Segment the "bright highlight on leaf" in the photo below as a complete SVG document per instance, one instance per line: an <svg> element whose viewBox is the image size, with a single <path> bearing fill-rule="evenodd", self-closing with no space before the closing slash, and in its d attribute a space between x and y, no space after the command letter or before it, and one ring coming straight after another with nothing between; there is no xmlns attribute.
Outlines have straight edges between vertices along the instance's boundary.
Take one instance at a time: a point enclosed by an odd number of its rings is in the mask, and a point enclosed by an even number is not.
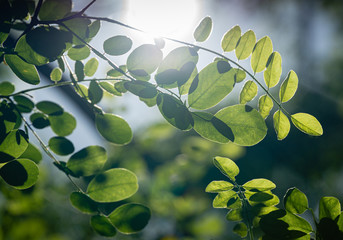
<svg viewBox="0 0 343 240"><path fill-rule="evenodd" d="M305 113L297 113L292 115L291 116L291 120L294 125L300 130L305 133L309 135L316 136L321 136L323 133L323 129L319 121L313 116L309 114Z"/></svg>
<svg viewBox="0 0 343 240"><path fill-rule="evenodd" d="M203 18L195 30L193 35L195 40L198 42L203 42L207 40L211 33L212 29L212 20L211 18L207 16L208 17Z"/></svg>
<svg viewBox="0 0 343 240"><path fill-rule="evenodd" d="M308 208L308 201L306 195L298 189L296 188L291 188L290 190L289 188L284 198L284 206L286 210L294 214L301 214L307 210Z"/></svg>
<svg viewBox="0 0 343 240"><path fill-rule="evenodd" d="M254 99L257 94L258 89L257 85L254 81L250 80L248 81L246 81L240 93L240 102L241 104L245 104L248 102L249 102Z"/></svg>
<svg viewBox="0 0 343 240"><path fill-rule="evenodd" d="M90 77L94 75L98 67L99 63L97 59L95 58L90 58L92 59L88 60L84 67L84 72L86 76Z"/></svg>
<svg viewBox="0 0 343 240"><path fill-rule="evenodd" d="M279 110L274 113L273 118L274 128L277 135L277 138L278 140L282 140L287 137L288 134L290 130L290 123L288 117L280 110Z"/></svg>
<svg viewBox="0 0 343 240"><path fill-rule="evenodd" d="M276 186L273 182L267 179L260 178L258 179L254 179L249 181L244 184L243 183L243 188L247 190L251 190L266 191L274 189Z"/></svg>
<svg viewBox="0 0 343 240"><path fill-rule="evenodd" d="M206 187L205 191L208 192L216 193L226 191L232 189L234 187L233 184L226 181L213 181Z"/></svg>
<svg viewBox="0 0 343 240"><path fill-rule="evenodd" d="M292 69L288 74L286 78L283 82L280 88L279 97L281 102L283 103L289 101L294 95L298 87L298 78L296 74Z"/></svg>
<svg viewBox="0 0 343 240"><path fill-rule="evenodd" d="M255 33L251 30L248 31L242 35L237 44L235 51L236 56L238 60L243 60L249 57L252 52L256 42L256 38Z"/></svg>
<svg viewBox="0 0 343 240"><path fill-rule="evenodd" d="M5 55L4 59L13 72L17 75L16 76L25 82L29 84L31 84L35 85L39 84L40 80L36 67L34 65L27 63L17 56L15 55Z"/></svg>
<svg viewBox="0 0 343 240"><path fill-rule="evenodd" d="M264 95L262 95L259 99L258 105L258 109L261 115L264 119L268 117L272 108L273 108L273 100L266 94Z"/></svg>
<svg viewBox="0 0 343 240"><path fill-rule="evenodd" d="M253 50L251 60L251 65L252 69L255 73L263 71L266 67L267 62L273 50L272 42L270 38L268 36L264 36L266 37L261 38L256 44Z"/></svg>
<svg viewBox="0 0 343 240"><path fill-rule="evenodd" d="M224 52L229 52L234 50L237 44L237 43L241 36L241 28L237 25L236 25L227 32L226 32L221 41L221 46Z"/></svg>
<svg viewBox="0 0 343 240"><path fill-rule="evenodd" d="M235 181L235 177L239 174L239 169L235 162L228 158L218 156L214 158L213 162L214 164L222 173L233 181Z"/></svg>
<svg viewBox="0 0 343 240"><path fill-rule="evenodd" d="M264 80L268 88L271 88L277 85L280 80L280 78L282 71L281 62L282 64L281 55L277 52L273 52L270 56L267 62L267 66L266 64L267 69L264 72Z"/></svg>

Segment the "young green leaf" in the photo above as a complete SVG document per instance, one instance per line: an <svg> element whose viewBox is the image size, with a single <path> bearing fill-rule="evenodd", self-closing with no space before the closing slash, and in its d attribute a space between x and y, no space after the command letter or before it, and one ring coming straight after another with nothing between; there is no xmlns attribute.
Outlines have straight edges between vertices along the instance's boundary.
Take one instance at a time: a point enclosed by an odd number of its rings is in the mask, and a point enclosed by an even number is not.
<svg viewBox="0 0 343 240"><path fill-rule="evenodd" d="M246 74L245 71L242 70L238 68L235 68L233 69L235 73L234 78L236 83L240 83L241 82L246 78Z"/></svg>
<svg viewBox="0 0 343 240"><path fill-rule="evenodd" d="M68 155L74 152L74 146L72 142L66 138L56 136L58 137L52 137L49 141L49 147L55 154L63 156Z"/></svg>
<svg viewBox="0 0 343 240"><path fill-rule="evenodd" d="M10 161L19 157L24 153L28 146L28 137L24 131L20 130L13 130L8 133L4 137L1 142L0 149L0 153L1 157L0 159L0 163L2 163Z"/></svg>
<svg viewBox="0 0 343 240"><path fill-rule="evenodd" d="M50 79L55 82L57 82L61 80L62 78L62 70L58 67L57 67L53 69L50 74Z"/></svg>
<svg viewBox="0 0 343 240"><path fill-rule="evenodd" d="M116 230L107 217L100 215L95 215L91 217L91 219L90 223L93 229L100 235L106 237L112 237L116 235Z"/></svg>
<svg viewBox="0 0 343 240"><path fill-rule="evenodd" d="M252 206L261 206L270 207L279 204L279 198L270 191L256 191L256 189L253 189L253 191L246 190L245 193L246 198L248 198L249 204Z"/></svg>
<svg viewBox="0 0 343 240"><path fill-rule="evenodd" d="M17 189L26 189L30 187L35 184L38 179L39 171L38 166L32 161L28 159L17 159L7 163L3 166L0 169L0 175L6 183Z"/></svg>
<svg viewBox="0 0 343 240"><path fill-rule="evenodd" d="M271 39L267 36L266 36L262 38L256 43L252 53L251 61L251 65L252 69L255 73L263 71L266 67L267 62L271 54L272 54L273 48Z"/></svg>
<svg viewBox="0 0 343 240"><path fill-rule="evenodd" d="M239 174L239 169L235 162L228 158L216 156L213 161L214 165L226 176L233 181L235 181L235 177Z"/></svg>
<svg viewBox="0 0 343 240"><path fill-rule="evenodd" d="M5 81L4 81L0 83L0 95L8 95L12 94L15 90L15 84L14 86L11 82Z"/></svg>
<svg viewBox="0 0 343 240"><path fill-rule="evenodd" d="M238 223L234 226L233 231L235 233L241 237L242 238L246 237L248 233L248 229L245 223L241 222L239 223Z"/></svg>
<svg viewBox="0 0 343 240"><path fill-rule="evenodd" d="M210 64L200 71L193 81L191 86L189 90L188 99L189 106L195 109L203 110L214 106L217 104L226 96L231 92L235 84L235 71L231 67L229 63L225 61L217 61Z"/></svg>
<svg viewBox="0 0 343 240"><path fill-rule="evenodd" d="M134 203L129 203L121 206L114 210L109 216L109 218L112 223L117 229L119 231L126 234L130 234L135 233L142 230L148 223L150 219L151 215L151 213L150 209L143 205Z"/></svg>
<svg viewBox="0 0 343 240"><path fill-rule="evenodd" d="M288 117L280 110L279 110L274 113L273 118L274 128L277 135L277 138L278 140L282 140L287 137L288 134L290 130L290 123Z"/></svg>
<svg viewBox="0 0 343 240"><path fill-rule="evenodd" d="M130 92L140 97L145 98L155 98L157 94L157 90L155 86L147 82L141 81L129 81L124 83L124 87Z"/></svg>
<svg viewBox="0 0 343 240"><path fill-rule="evenodd" d="M264 95L263 95L259 98L258 107L260 113L263 118L265 119L269 116L270 112L273 107L273 102L271 98L266 94Z"/></svg>
<svg viewBox="0 0 343 240"><path fill-rule="evenodd" d="M91 23L91 21L89 19L85 18L73 18L71 19L63 22L67 27L77 35L84 40L89 40L89 35L90 31L89 30L89 26ZM72 43L75 45L84 45L84 42L77 38L76 36L72 35ZM62 29L64 29L63 26Z"/></svg>
<svg viewBox="0 0 343 240"><path fill-rule="evenodd" d="M100 134L108 141L115 144L119 144L122 145L127 144L131 141L132 137L132 131L130 127L126 121L122 118L116 115L112 114L97 114L95 119L96 127Z"/></svg>
<svg viewBox="0 0 343 240"><path fill-rule="evenodd" d="M119 66L119 70L120 69L123 71L119 71L115 69L111 69L108 71L107 72L107 76L112 77L119 77L123 75L124 74L122 73L127 71L126 65L123 65Z"/></svg>
<svg viewBox="0 0 343 240"><path fill-rule="evenodd" d="M136 175L127 169L118 168L116 169L111 169L104 172L96 176L92 179L87 188L87 192L91 199L98 202L115 202L123 200L133 195L138 189L138 183Z"/></svg>
<svg viewBox="0 0 343 240"><path fill-rule="evenodd" d="M84 64L80 61L79 60L75 62L75 73L78 81L83 81L85 76L84 71Z"/></svg>
<svg viewBox="0 0 343 240"><path fill-rule="evenodd" d="M328 218L334 220L341 214L341 205L338 199L334 197L322 197L319 204L319 219Z"/></svg>
<svg viewBox="0 0 343 240"><path fill-rule="evenodd" d="M288 189L286 194L284 197L284 206L286 210L294 214L301 214L307 210L308 208L308 201L306 195L298 189L294 187L289 189Z"/></svg>
<svg viewBox="0 0 343 240"><path fill-rule="evenodd" d="M234 187L233 184L226 181L213 181L206 187L205 191L207 192L216 193L225 191L230 190Z"/></svg>
<svg viewBox="0 0 343 240"><path fill-rule="evenodd" d="M73 60L75 61L80 60L78 61L88 58L90 54L90 50L88 46L82 45L76 45L68 50L68 57Z"/></svg>
<svg viewBox="0 0 343 240"><path fill-rule="evenodd" d="M42 5L38 15L41 21L42 20L46 21L53 20L57 20L62 18L67 14L71 12L72 6L72 1L70 0L45 0Z"/></svg>
<svg viewBox="0 0 343 240"><path fill-rule="evenodd" d="M61 136L63 137L71 134L75 128L76 126L76 120L74 117L74 116L67 112L64 112L60 115L50 115L49 118L50 123L52 131L55 133L59 136Z"/></svg>
<svg viewBox="0 0 343 240"><path fill-rule="evenodd" d="M298 87L298 78L296 74L292 69L288 74L286 78L283 82L280 88L279 97L281 102L283 103L289 101L294 95Z"/></svg>
<svg viewBox="0 0 343 240"><path fill-rule="evenodd" d="M266 65L267 69L264 72L264 80L268 88L271 88L277 85L280 79L280 78L282 71L281 63L282 63L281 55L277 52L273 52L270 56L268 60Z"/></svg>
<svg viewBox="0 0 343 240"><path fill-rule="evenodd" d="M226 219L229 221L242 221L243 219L243 210L242 208L238 208L236 209L231 209L226 216Z"/></svg>
<svg viewBox="0 0 343 240"><path fill-rule="evenodd" d="M126 36L119 35L110 38L104 41L103 46L104 51L108 54L113 56L117 56L122 55L128 52L131 48L133 43L131 39L130 38Z"/></svg>
<svg viewBox="0 0 343 240"><path fill-rule="evenodd" d="M246 81L240 93L240 99L239 99L241 104L245 104L250 101L254 99L257 94L258 88L255 82L251 80L247 81Z"/></svg>
<svg viewBox="0 0 343 240"><path fill-rule="evenodd" d="M90 77L94 75L98 67L99 63L99 61L95 58L90 58L92 59L88 60L84 67L84 72L86 76Z"/></svg>
<svg viewBox="0 0 343 240"><path fill-rule="evenodd" d="M213 201L213 208L217 208L236 209L242 207L242 202L239 197L237 193L234 191L230 190L230 191L219 192L218 194Z"/></svg>
<svg viewBox="0 0 343 240"><path fill-rule="evenodd" d="M237 25L226 32L221 41L221 46L224 52L229 52L234 50L237 44L237 43L241 36L241 28Z"/></svg>
<svg viewBox="0 0 343 240"><path fill-rule="evenodd" d="M216 117L227 125L230 129L232 133L233 137L233 142L239 145L244 146L251 146L256 144L262 140L266 136L267 132L267 127L265 122L260 113L251 107L247 105L234 105L222 109L215 114L215 118Z"/></svg>
<svg viewBox="0 0 343 240"><path fill-rule="evenodd" d="M199 24L198 25L193 34L194 38L197 42L203 42L207 40L211 33L212 29L212 19L208 16L204 18L203 18Z"/></svg>
<svg viewBox="0 0 343 240"><path fill-rule="evenodd" d="M15 97L14 95L14 100L15 100L17 104L17 108L18 108L20 112L25 113L30 113L33 109L35 105L34 104L32 100L25 96L21 95L16 95Z"/></svg>
<svg viewBox="0 0 343 240"><path fill-rule="evenodd" d="M122 95L114 86L114 84L112 84L109 82L102 81L100 82L99 83L100 87L106 91L107 92L111 94L116 96L120 96Z"/></svg>
<svg viewBox="0 0 343 240"><path fill-rule="evenodd" d="M88 97L90 100L92 104L96 104L100 102L103 96L103 92L102 88L100 88L99 84L95 81L91 81L89 85L88 92Z"/></svg>
<svg viewBox="0 0 343 240"><path fill-rule="evenodd" d="M267 179L260 178L258 179L254 179L249 181L244 184L243 183L243 188L247 190L251 190L266 191L274 189L276 186L273 182Z"/></svg>
<svg viewBox="0 0 343 240"><path fill-rule="evenodd" d="M93 214L98 213L98 211L97 204L85 194L80 192L72 192L70 196L70 201L73 207L74 207L80 211L85 214Z"/></svg>
<svg viewBox="0 0 343 240"><path fill-rule="evenodd" d="M15 55L10 55L6 54L4 58L6 62L11 69L18 78L29 84L37 85L40 81L40 77L39 76L36 68L34 65L24 62L22 59Z"/></svg>
<svg viewBox="0 0 343 240"><path fill-rule="evenodd" d="M305 113L298 113L291 115L291 120L294 125L300 130L305 133L312 136L321 136L323 133L323 129L319 121L313 116L309 114Z"/></svg>
<svg viewBox="0 0 343 240"><path fill-rule="evenodd" d="M103 147L97 146L89 146L73 154L68 161L66 166L74 173L74 175L78 177L83 176L90 176L95 174L99 172L103 167L107 159L107 155L106 151Z"/></svg>
<svg viewBox="0 0 343 240"><path fill-rule="evenodd" d="M88 34L87 38L88 36L87 42L91 41L88 39L91 39L96 36L96 35L99 31L101 26L101 22L100 20L96 20L92 22L88 27Z"/></svg>
<svg viewBox="0 0 343 240"><path fill-rule="evenodd" d="M256 38L255 33L251 30L249 30L241 36L239 40L235 49L235 53L238 60L243 60L249 57L252 52L256 42Z"/></svg>
<svg viewBox="0 0 343 240"><path fill-rule="evenodd" d="M30 143L29 144L25 151L19 158L24 159L29 159L33 161L37 164L42 160L42 154L38 148L34 144Z"/></svg>
<svg viewBox="0 0 343 240"><path fill-rule="evenodd" d="M61 106L53 102L49 101L41 101L36 104L37 109L38 109L42 112L48 115L59 115L63 114L64 110Z"/></svg>

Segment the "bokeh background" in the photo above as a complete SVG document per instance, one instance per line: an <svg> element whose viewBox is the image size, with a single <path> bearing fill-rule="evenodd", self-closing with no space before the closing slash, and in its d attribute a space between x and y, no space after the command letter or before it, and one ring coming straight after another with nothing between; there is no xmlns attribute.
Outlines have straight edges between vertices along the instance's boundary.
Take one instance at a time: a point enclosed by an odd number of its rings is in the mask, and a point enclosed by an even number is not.
<svg viewBox="0 0 343 240"><path fill-rule="evenodd" d="M288 188L296 186L308 196L310 206L317 212L321 196L335 196L343 202L343 50L343 1L339 0L186 0L99 0L87 11L88 15L109 17L158 35L168 36L193 43L192 33L199 21L206 16L212 16L214 24L212 35L202 46L221 52L220 41L226 31L238 23L244 32L252 28L258 39L266 35L272 39L274 47L282 56L283 80L289 70L293 69L299 77L300 84L296 96L285 106L291 113L306 112L316 116L323 126L324 134L320 137L309 137L292 127L289 135L284 141L277 141L270 115L267 120L268 133L265 139L254 147L244 148L230 144L221 145L206 141L193 132L182 132L167 124L156 108L149 108L136 97L129 94L116 98L105 98L100 105L107 110L123 116L134 130L134 139L129 145L122 147L108 145L97 135L91 117L77 105L77 101L61 89L33 93L36 101L53 99L78 118L78 127L70 137L77 149L96 144L106 146L109 153L108 165L128 168L137 174L140 185L138 193L128 200L146 204L152 208L152 218L149 224L141 233L128 236L118 234L114 239L168 240L185 239L208 240L241 239L231 233L233 225L225 220L226 211L222 209L211 209L214 196L203 191L210 181L224 178L212 164L212 158L217 155L231 157L241 169L236 181L242 183L254 178L268 178L277 185L275 192L281 200ZM25 239L40 240L103 239L93 232L89 225L89 218L71 207L68 196L73 190L71 185L45 155L40 165L41 178L33 188L23 191L13 190L0 181L0 239L17 240ZM136 46L154 41L152 36L135 32L116 25L103 24L98 37L91 44L102 50L102 42L112 36L122 34L130 36ZM237 85L235 90L221 105L238 104L238 95L242 85ZM200 51L199 68L205 66L213 60L215 56ZM0 65L0 80L16 80L4 66ZM53 133L48 130L37 130L46 143ZM74 10L80 10L87 2L83 0L75 1ZM180 45L167 42L165 53ZM109 67L103 66L97 73L99 77L104 76ZM126 55L113 59L119 65L124 64ZM104 204L103 209L109 212L116 204ZM248 104L254 107L258 104L256 100ZM241 63L250 69L248 60ZM257 73L257 78L262 80L262 76Z"/></svg>

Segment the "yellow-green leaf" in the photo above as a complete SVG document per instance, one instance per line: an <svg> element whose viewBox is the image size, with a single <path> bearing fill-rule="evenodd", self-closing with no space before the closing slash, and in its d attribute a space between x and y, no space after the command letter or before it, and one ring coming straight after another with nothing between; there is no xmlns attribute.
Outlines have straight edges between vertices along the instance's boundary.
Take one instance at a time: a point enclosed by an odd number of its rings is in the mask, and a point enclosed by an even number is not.
<svg viewBox="0 0 343 240"><path fill-rule="evenodd" d="M279 140L282 140L287 137L288 134L290 130L290 124L289 120L285 114L281 111L279 110L275 112L273 116L274 128L276 132L278 141Z"/></svg>
<svg viewBox="0 0 343 240"><path fill-rule="evenodd" d="M273 102L271 98L266 94L264 95L263 95L259 98L258 107L259 111L261 115L264 119L268 117L270 112L273 107Z"/></svg>
<svg viewBox="0 0 343 240"><path fill-rule="evenodd" d="M236 48L235 53L238 60L243 60L249 57L252 52L253 49L256 42L256 38L255 33L251 30L250 30L245 33L241 37L238 42Z"/></svg>
<svg viewBox="0 0 343 240"><path fill-rule="evenodd" d="M277 85L280 79L280 78L282 71L281 63L282 63L281 55L277 52L273 52L270 56L267 63L267 68L264 72L264 80L268 88L271 88Z"/></svg>
<svg viewBox="0 0 343 240"><path fill-rule="evenodd" d="M206 187L205 191L207 192L216 193L226 191L232 189L234 187L233 184L226 181L213 181Z"/></svg>
<svg viewBox="0 0 343 240"><path fill-rule="evenodd" d="M55 82L60 81L62 77L62 70L58 67L57 67L53 69L50 74L50 79Z"/></svg>
<svg viewBox="0 0 343 240"><path fill-rule="evenodd" d="M253 99L257 94L258 88L256 84L256 83L251 80L250 80L246 82L242 89L240 93L240 102L241 104L245 104Z"/></svg>
<svg viewBox="0 0 343 240"><path fill-rule="evenodd" d="M252 53L251 62L252 69L255 73L263 71L266 67L267 62L270 55L272 54L273 48L271 39L267 36L264 36L266 37L261 38L256 44Z"/></svg>
<svg viewBox="0 0 343 240"><path fill-rule="evenodd" d="M283 82L281 86L279 94L280 100L283 103L289 101L294 95L298 87L298 78L296 74L292 69L288 74L286 78Z"/></svg>
<svg viewBox="0 0 343 240"><path fill-rule="evenodd" d="M233 181L235 181L235 177L239 174L239 169L235 162L230 159L229 158L216 156L213 161L214 164L222 173Z"/></svg>
<svg viewBox="0 0 343 240"><path fill-rule="evenodd" d="M90 77L94 75L98 67L99 63L97 59L95 58L90 58L92 59L88 60L84 67L84 72L86 76Z"/></svg>
<svg viewBox="0 0 343 240"><path fill-rule="evenodd" d="M224 52L229 52L235 49L236 46L238 41L241 36L241 28L237 25L227 31L223 37L221 42L221 46Z"/></svg>
<svg viewBox="0 0 343 240"><path fill-rule="evenodd" d="M212 19L208 16L204 18L203 18L201 22L199 24L195 30L193 35L196 41L198 42L202 42L206 41L210 34L212 30Z"/></svg>
<svg viewBox="0 0 343 240"><path fill-rule="evenodd" d="M291 114L291 119L294 125L300 130L305 133L309 135L315 136L319 136L323 134L323 129L319 121L313 116L309 114L305 113L297 113L292 115Z"/></svg>

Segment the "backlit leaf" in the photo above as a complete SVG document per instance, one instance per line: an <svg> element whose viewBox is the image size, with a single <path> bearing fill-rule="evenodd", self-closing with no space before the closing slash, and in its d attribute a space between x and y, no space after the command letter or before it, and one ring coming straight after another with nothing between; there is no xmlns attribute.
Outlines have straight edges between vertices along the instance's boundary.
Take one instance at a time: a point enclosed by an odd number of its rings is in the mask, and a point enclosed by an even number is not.
<svg viewBox="0 0 343 240"><path fill-rule="evenodd" d="M103 96L103 92L102 88L100 88L99 84L95 81L91 81L89 85L88 92L88 97L90 100L92 104L96 104L100 102Z"/></svg>
<svg viewBox="0 0 343 240"><path fill-rule="evenodd" d="M84 18L74 18L67 21L64 21L64 23L68 28L85 41L88 40L90 31L89 30L89 26L91 23L92 22L88 19ZM85 43L76 37L77 36L72 35L72 42L76 45L82 45ZM69 15L74 14L76 13L71 13L66 16L71 16Z"/></svg>
<svg viewBox="0 0 343 240"><path fill-rule="evenodd" d="M243 183L243 188L247 190L253 190L255 189L259 191L265 191L274 189L276 186L273 182L267 179L259 178L258 179L254 179L249 181L244 184Z"/></svg>
<svg viewBox="0 0 343 240"><path fill-rule="evenodd" d="M129 81L124 83L124 87L130 92L140 97L145 98L152 98L156 97L157 93L157 90L155 86L147 82L141 81Z"/></svg>
<svg viewBox="0 0 343 240"><path fill-rule="evenodd" d="M235 51L236 56L238 60L243 60L249 57L252 52L256 42L256 38L255 33L251 30L249 30L241 36L237 44Z"/></svg>
<svg viewBox="0 0 343 240"><path fill-rule="evenodd" d="M233 231L235 233L241 237L242 238L246 237L248 233L248 229L245 223L241 222L239 223L238 223L234 226Z"/></svg>
<svg viewBox="0 0 343 240"><path fill-rule="evenodd" d="M83 81L85 76L84 71L84 65L81 61L77 60L75 63L75 73L78 81Z"/></svg>
<svg viewBox="0 0 343 240"><path fill-rule="evenodd" d="M100 82L99 83L100 87L106 91L107 92L113 95L120 96L123 94L119 92L114 86L114 84L112 84L109 82L102 81Z"/></svg>
<svg viewBox="0 0 343 240"><path fill-rule="evenodd" d="M240 102L241 104L245 104L250 101L254 99L257 94L258 88L255 82L251 80L247 81L246 81L240 93Z"/></svg>
<svg viewBox="0 0 343 240"><path fill-rule="evenodd" d="M50 78L51 80L56 82L61 80L62 78L62 70L58 67L57 67L53 69L50 74Z"/></svg>
<svg viewBox="0 0 343 240"><path fill-rule="evenodd" d="M323 133L323 129L319 121L313 116L309 114L305 113L297 113L292 115L291 116L291 120L294 125L300 130L305 133L309 135L316 136L321 136Z"/></svg>
<svg viewBox="0 0 343 240"><path fill-rule="evenodd" d="M55 133L59 136L61 136L63 137L71 134L75 128L76 126L76 120L71 114L67 112L64 112L60 115L50 115L49 118L50 123L52 131Z"/></svg>
<svg viewBox="0 0 343 240"><path fill-rule="evenodd" d="M123 72L126 72L127 68L126 70L126 65L123 65L119 66L119 70L120 69L123 71L121 72L115 69L111 69L107 72L107 76L114 77L119 77L123 75Z"/></svg>
<svg viewBox="0 0 343 240"><path fill-rule="evenodd" d="M278 140L282 140L287 137L288 134L290 130L290 123L288 117L280 110L279 110L274 113L273 118L274 128L277 135L277 138Z"/></svg>
<svg viewBox="0 0 343 240"><path fill-rule="evenodd" d="M19 158L24 159L29 159L33 161L37 164L42 160L42 153L40 151L34 144L30 143L29 144L25 151Z"/></svg>
<svg viewBox="0 0 343 240"><path fill-rule="evenodd" d="M234 187L233 184L226 181L213 181L209 184L208 184L205 190L207 192L216 193L225 191L230 190Z"/></svg>
<svg viewBox="0 0 343 240"><path fill-rule="evenodd" d="M288 74L286 78L282 83L279 94L280 101L283 103L289 101L294 95L298 87L298 78L296 74L292 69Z"/></svg>
<svg viewBox="0 0 343 240"><path fill-rule="evenodd" d="M273 48L271 39L267 36L261 38L256 44L253 50L251 60L251 65L252 69L255 73L263 71L266 67L267 62L271 54L272 54Z"/></svg>
<svg viewBox="0 0 343 240"><path fill-rule="evenodd" d="M119 231L126 234L130 234L135 233L143 229L148 223L150 219L151 215L150 209L143 205L134 203L129 203L121 206L114 210L109 216L109 218L112 223L117 229Z"/></svg>
<svg viewBox="0 0 343 240"><path fill-rule="evenodd" d="M282 63L281 55L277 52L273 52L270 56L267 62L267 68L264 72L264 80L268 88L271 88L277 85L280 79L280 78L282 71L281 63Z"/></svg>
<svg viewBox="0 0 343 240"><path fill-rule="evenodd" d="M1 83L0 81L0 95L8 95L12 94L15 90L15 86L10 82L6 81L2 81Z"/></svg>
<svg viewBox="0 0 343 240"><path fill-rule="evenodd" d="M235 191L229 190L231 191L227 191L219 192L218 194L213 201L213 208L219 208L236 209L242 207L242 202L239 197L237 193Z"/></svg>
<svg viewBox="0 0 343 240"><path fill-rule="evenodd" d="M341 214L341 205L338 199L334 197L322 197L319 204L319 219L328 218L334 220Z"/></svg>
<svg viewBox="0 0 343 240"><path fill-rule="evenodd" d="M126 169L119 168L117 169L111 169L104 172L96 176L91 181L88 186L87 191L88 195L94 200L98 202L113 202L120 201L124 199L128 198L134 194L138 189L138 185L137 178L134 173Z"/></svg>
<svg viewBox="0 0 343 240"><path fill-rule="evenodd" d="M133 44L131 39L126 36L119 35L110 38L104 41L103 46L104 51L108 54L114 56L122 55L126 53L131 49L132 45Z"/></svg>
<svg viewBox="0 0 343 240"><path fill-rule="evenodd" d="M34 106L34 104L32 100L25 96L21 95L16 95L15 97L14 95L14 100L15 100L17 104L17 108L18 108L20 112L25 113L29 113L33 110Z"/></svg>
<svg viewBox="0 0 343 240"><path fill-rule="evenodd" d="M24 131L20 130L13 130L8 133L5 136L1 143L0 148L0 163L8 162L9 161L15 159L19 157L24 153L28 146L28 137Z"/></svg>
<svg viewBox="0 0 343 240"><path fill-rule="evenodd" d="M48 21L49 20L57 20L63 18L66 14L70 13L72 6L72 1L70 0L48 0L44 1L39 12L39 16L40 20Z"/></svg>
<svg viewBox="0 0 343 240"><path fill-rule="evenodd" d="M97 204L85 194L80 192L72 192L70 196L70 201L73 206L74 207L83 213L88 214L93 214L98 212Z"/></svg>
<svg viewBox="0 0 343 240"><path fill-rule="evenodd" d="M294 214L301 214L307 210L308 208L308 201L306 195L298 189L294 187L289 189L288 188L287 192L284 197L284 206L286 210Z"/></svg>
<svg viewBox="0 0 343 240"><path fill-rule="evenodd" d="M126 121L122 118L116 115L112 114L97 114L96 117L95 121L96 123L96 127L100 134L108 141L112 143L123 145L123 144L127 144L131 141L132 137L132 132L130 127Z"/></svg>
<svg viewBox="0 0 343 240"><path fill-rule="evenodd" d="M0 175L6 183L17 189L26 189L30 187L35 184L38 179L39 171L38 166L32 161L28 159L19 159L11 161L10 161L0 168Z"/></svg>
<svg viewBox="0 0 343 240"><path fill-rule="evenodd" d="M66 138L56 136L58 137L52 137L49 141L49 148L55 153L62 156L67 155L68 155L74 152L74 146L72 142Z"/></svg>
<svg viewBox="0 0 343 240"><path fill-rule="evenodd" d="M221 46L224 52L229 52L234 50L237 44L237 43L241 36L241 28L237 25L226 32L221 41Z"/></svg>
<svg viewBox="0 0 343 240"><path fill-rule="evenodd" d="M36 67L33 65L25 62L17 56L15 55L5 55L5 60L8 65L17 77L24 81L24 82L35 85L39 84L40 80Z"/></svg>
<svg viewBox="0 0 343 240"><path fill-rule="evenodd" d="M20 57L24 59L27 63L39 66L43 65L49 62L49 60L48 58L43 56L32 49L30 45L27 43L26 39L26 35L23 35L18 41L15 47L15 52L17 52Z"/></svg>
<svg viewBox="0 0 343 240"><path fill-rule="evenodd" d="M93 175L99 172L103 167L107 159L107 155L106 151L103 147L97 146L89 146L73 154L69 159L66 166L78 177L83 176L88 176Z"/></svg>
<svg viewBox="0 0 343 240"><path fill-rule="evenodd" d="M53 102L49 101L41 101L36 104L37 109L38 109L42 112L48 115L60 115L64 112L63 108L59 105Z"/></svg>
<svg viewBox="0 0 343 240"><path fill-rule="evenodd" d="M76 45L68 50L68 57L73 60L75 61L79 60L83 60L90 56L90 50L88 46L82 45Z"/></svg>
<svg viewBox="0 0 343 240"><path fill-rule="evenodd" d="M239 145L246 146L251 146L256 144L262 140L266 135L267 131L267 127L264 120L259 112L247 105L234 105L222 109L215 114L215 116L226 124L230 129L233 135L233 142Z"/></svg>
<svg viewBox="0 0 343 240"><path fill-rule="evenodd" d="M212 29L212 19L208 16L204 18L203 18L196 28L193 34L194 38L197 42L203 42L207 40L211 33Z"/></svg>
<svg viewBox="0 0 343 240"><path fill-rule="evenodd" d="M239 174L239 169L235 162L228 158L216 156L213 161L214 164L222 173L233 181L235 181L235 177Z"/></svg>
<svg viewBox="0 0 343 240"><path fill-rule="evenodd" d="M88 38L92 38L95 37L99 30L100 30L101 24L100 20L96 20L94 21L89 25L88 30L89 30L88 33Z"/></svg>
<svg viewBox="0 0 343 240"><path fill-rule="evenodd" d="M268 117L270 112L273 107L273 102L271 98L266 94L264 95L263 95L259 98L258 107L259 111L261 115L264 119Z"/></svg>
<svg viewBox="0 0 343 240"><path fill-rule="evenodd" d="M220 102L223 98L231 92L235 84L235 80L234 77L235 73L227 61L217 61L210 64L200 71L193 81L191 86L189 90L188 101L190 107L201 110L207 109L214 106Z"/></svg>
<svg viewBox="0 0 343 240"><path fill-rule="evenodd" d="M84 71L85 75L90 77L94 75L98 67L99 63L97 59L95 58L90 58L92 59L88 60L84 67Z"/></svg>
<svg viewBox="0 0 343 240"><path fill-rule="evenodd" d="M91 223L90 223L93 229L100 235L106 237L112 237L116 235L116 231L115 227L111 224L110 220L106 217L101 215L95 215L91 217Z"/></svg>
<svg viewBox="0 0 343 240"><path fill-rule="evenodd" d="M30 117L30 121L31 121L33 126L38 129L42 129L48 126L50 126L50 123L48 118L45 114L38 112L34 112Z"/></svg>
<svg viewBox="0 0 343 240"><path fill-rule="evenodd" d="M230 210L226 216L226 219L229 221L242 221L243 219L243 209L241 208L236 208L238 209L234 209Z"/></svg>
<svg viewBox="0 0 343 240"><path fill-rule="evenodd" d="M233 69L235 73L234 78L236 83L242 82L246 77L246 75L245 71L242 70L238 68L235 68Z"/></svg>

